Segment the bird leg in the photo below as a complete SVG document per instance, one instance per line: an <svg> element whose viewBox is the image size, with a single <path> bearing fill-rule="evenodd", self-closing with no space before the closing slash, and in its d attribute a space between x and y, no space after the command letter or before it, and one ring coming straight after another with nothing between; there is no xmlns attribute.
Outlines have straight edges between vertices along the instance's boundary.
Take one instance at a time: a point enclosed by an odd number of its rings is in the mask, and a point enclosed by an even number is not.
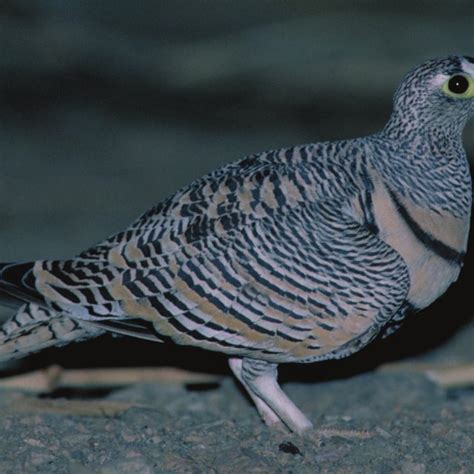
<svg viewBox="0 0 474 474"><path fill-rule="evenodd" d="M270 407L269 405L255 394L252 389L242 377L242 359L238 358L229 358L229 365L236 378L239 380L256 406L258 412L263 420L267 426L272 427L280 427L284 428L280 418Z"/></svg>
<svg viewBox="0 0 474 474"><path fill-rule="evenodd" d="M242 383L255 403L258 411L267 425L274 426L282 421L291 431L301 434L314 426L308 419L287 396L282 390L278 384L277 379L277 365L263 361L245 358L243 360L232 358L230 361L231 368L236 376Z"/></svg>

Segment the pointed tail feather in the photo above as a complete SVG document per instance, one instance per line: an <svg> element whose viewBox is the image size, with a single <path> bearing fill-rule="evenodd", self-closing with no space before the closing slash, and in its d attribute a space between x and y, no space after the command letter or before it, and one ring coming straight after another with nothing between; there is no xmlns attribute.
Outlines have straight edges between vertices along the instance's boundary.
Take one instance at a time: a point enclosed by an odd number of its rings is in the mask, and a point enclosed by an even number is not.
<svg viewBox="0 0 474 474"><path fill-rule="evenodd" d="M65 345L71 342L76 342L97 337L105 332L101 329L82 322L78 322L51 310L40 307L34 304L27 304L22 306L14 316L4 323L0 330L0 361L6 361L21 358L48 347Z"/></svg>
<svg viewBox="0 0 474 474"><path fill-rule="evenodd" d="M36 290L35 277L33 273L35 262L29 262L27 263L6 263L0 264L0 303L9 305L14 304L21 304L27 302L32 302L41 305L45 305L45 301L41 294Z"/></svg>
<svg viewBox="0 0 474 474"><path fill-rule="evenodd" d="M0 361L19 358L47 347L63 345L73 341L79 341L97 336L106 332L162 342L155 330L153 324L142 320L130 318L123 320L119 317L105 318L101 320L87 318L87 309L79 304L74 305L73 311L67 315L61 312L57 312L49 307L46 301L36 287L36 278L34 272L35 262L17 264L0 264L0 304L8 304L17 307L22 305L17 314L0 328ZM63 292L68 292L67 288L62 288ZM55 290L60 291L61 287Z"/></svg>

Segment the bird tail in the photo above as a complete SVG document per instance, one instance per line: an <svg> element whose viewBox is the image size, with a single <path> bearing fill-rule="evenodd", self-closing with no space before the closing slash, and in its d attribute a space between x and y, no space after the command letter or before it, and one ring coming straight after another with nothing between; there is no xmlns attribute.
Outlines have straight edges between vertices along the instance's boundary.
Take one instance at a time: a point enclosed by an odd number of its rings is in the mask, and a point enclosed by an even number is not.
<svg viewBox="0 0 474 474"><path fill-rule="evenodd" d="M35 304L25 304L18 309L17 313L3 324L0 328L0 361L7 361L21 358L46 348L54 346L62 346L67 344L93 338L104 333L102 329L72 319L48 309L39 306Z"/></svg>
<svg viewBox="0 0 474 474"><path fill-rule="evenodd" d="M142 320L130 318L124 320L120 318L106 318L102 321L89 319L85 320L83 315L65 313L50 308L43 296L36 288L36 279L34 271L35 262L16 264L0 264L0 305L21 306L16 314L0 328L0 361L20 358L47 347L64 345L70 342L80 341L98 336L108 331L120 335L126 335L154 341L162 342L162 338L157 335L152 324Z"/></svg>
<svg viewBox="0 0 474 474"><path fill-rule="evenodd" d="M0 361L4 361L21 358L50 346L61 346L69 343L92 338L100 335L104 332L102 329L83 322L74 320L47 307L45 300L36 288L35 279L33 272L34 262L17 264L0 264L0 304L17 308L16 314L4 323L0 328Z"/></svg>
<svg viewBox="0 0 474 474"><path fill-rule="evenodd" d="M29 262L25 263L0 263L0 304L17 306L26 302L33 302L44 306L45 302L44 299L36 288L35 281L35 277L33 273L35 262Z"/></svg>

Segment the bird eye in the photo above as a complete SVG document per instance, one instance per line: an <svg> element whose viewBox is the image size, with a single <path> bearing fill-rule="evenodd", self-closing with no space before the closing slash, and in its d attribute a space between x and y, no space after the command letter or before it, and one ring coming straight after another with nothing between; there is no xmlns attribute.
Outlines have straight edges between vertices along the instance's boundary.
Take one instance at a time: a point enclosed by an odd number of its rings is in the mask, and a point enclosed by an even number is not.
<svg viewBox="0 0 474 474"><path fill-rule="evenodd" d="M470 98L474 96L474 80L471 78L461 74L457 74L448 79L445 83L443 87L444 92L448 95L453 97L466 98Z"/></svg>
<svg viewBox="0 0 474 474"><path fill-rule="evenodd" d="M451 77L448 82L448 88L450 92L457 94L462 94L466 92L468 90L469 86L469 82L466 77L465 77L461 75L456 75L452 77Z"/></svg>

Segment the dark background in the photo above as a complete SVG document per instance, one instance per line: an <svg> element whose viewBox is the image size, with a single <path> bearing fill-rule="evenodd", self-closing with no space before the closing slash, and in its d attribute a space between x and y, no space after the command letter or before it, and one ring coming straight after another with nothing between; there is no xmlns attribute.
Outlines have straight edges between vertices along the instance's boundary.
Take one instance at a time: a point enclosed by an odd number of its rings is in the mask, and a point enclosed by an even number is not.
<svg viewBox="0 0 474 474"><path fill-rule="evenodd" d="M389 116L393 92L405 72L426 59L452 53L474 55L472 1L432 2L263 1L247 0L166 1L144 0L137 2L118 0L87 1L0 0L0 261L69 257L127 225L133 218L181 186L220 165L256 151L307 142L364 135L380 130ZM460 281L438 302L407 323L404 329L388 340L374 344L353 359L301 370L293 378L316 373L346 374L368 369L386 360L418 354L441 345L459 331L472 331L470 296L474 269L474 255L469 251ZM203 370L224 370L224 360L219 355L131 340L106 337L98 341L45 352L22 363L24 367L57 363L68 365L145 364L171 363ZM474 123L465 131L465 143L469 156L474 157ZM459 350L472 351L468 342Z"/></svg>

